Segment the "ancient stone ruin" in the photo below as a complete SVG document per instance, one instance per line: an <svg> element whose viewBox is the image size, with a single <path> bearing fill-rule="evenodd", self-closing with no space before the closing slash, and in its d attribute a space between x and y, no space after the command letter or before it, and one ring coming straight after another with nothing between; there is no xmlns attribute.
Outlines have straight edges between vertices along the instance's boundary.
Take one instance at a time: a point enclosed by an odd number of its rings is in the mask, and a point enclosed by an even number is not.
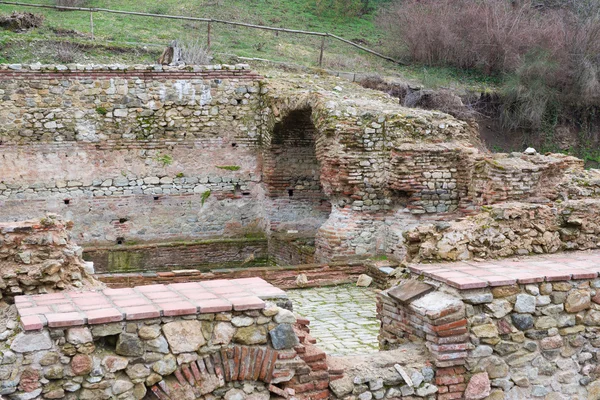
<svg viewBox="0 0 600 400"><path fill-rule="evenodd" d="M439 112L403 108L393 98L332 77L267 71L261 76L244 64L203 66L0 65L0 291L2 298L0 330L0 395L13 399L313 399L600 399L600 287L598 255L600 172L583 169L582 161L570 156L534 153L490 154L479 141L476 126ZM377 287L378 353L333 357L320 349L309 320L299 315L285 289L355 282L360 275L360 283Z"/></svg>

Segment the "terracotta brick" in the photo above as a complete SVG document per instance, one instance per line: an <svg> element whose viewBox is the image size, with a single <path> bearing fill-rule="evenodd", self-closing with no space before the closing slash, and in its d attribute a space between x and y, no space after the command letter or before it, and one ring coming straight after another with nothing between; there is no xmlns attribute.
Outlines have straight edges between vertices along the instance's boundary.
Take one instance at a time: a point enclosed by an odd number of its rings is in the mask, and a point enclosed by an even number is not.
<svg viewBox="0 0 600 400"><path fill-rule="evenodd" d="M122 310L125 314L127 320L135 320L155 318L160 317L160 312L155 306L151 305L144 305L146 306L123 307Z"/></svg>
<svg viewBox="0 0 600 400"><path fill-rule="evenodd" d="M296 393L303 393L315 390L315 384L312 382L308 382L310 383L298 384L297 384L293 386Z"/></svg>
<svg viewBox="0 0 600 400"><path fill-rule="evenodd" d="M261 372L262 364L264 360L265 356L265 349L259 348L258 347L255 358L253 361L254 365L253 369L252 380L257 381L259 378Z"/></svg>
<svg viewBox="0 0 600 400"><path fill-rule="evenodd" d="M189 364L195 380L196 381L200 382L202 380L202 376L199 370L196 362L193 362Z"/></svg>
<svg viewBox="0 0 600 400"><path fill-rule="evenodd" d="M328 399L330 396L331 395L329 390L321 390L323 391L319 391L311 393L309 397L310 399L311 400L321 400Z"/></svg>
<svg viewBox="0 0 600 400"><path fill-rule="evenodd" d="M87 317L89 324L101 324L105 323L118 322L123 320L123 314L118 310L114 308L103 308L105 309L85 311L85 314Z"/></svg>
<svg viewBox="0 0 600 400"><path fill-rule="evenodd" d="M174 291L191 290L201 290L203 289L203 285L202 285L198 282L186 282L184 283L178 283L170 284L169 283L168 288L174 290ZM167 288L165 285L165 289Z"/></svg>
<svg viewBox="0 0 600 400"><path fill-rule="evenodd" d="M250 296L251 297L228 298L232 305L234 310L239 311L261 309L265 308L266 304L264 301L259 298L254 296Z"/></svg>
<svg viewBox="0 0 600 400"><path fill-rule="evenodd" d="M194 385L195 381L192 372L187 364L185 364L181 366L181 370L184 376L189 383L190 385Z"/></svg>
<svg viewBox="0 0 600 400"><path fill-rule="evenodd" d="M248 375L248 368L250 363L249 352L249 348L245 346L244 345L241 349L240 361L241 365L240 366L240 370L238 378L238 380L242 381L247 379Z"/></svg>
<svg viewBox="0 0 600 400"><path fill-rule="evenodd" d="M207 288L211 288L225 286L230 286L231 284L230 280L222 279L218 279L216 280L208 281L204 281L200 283L203 287Z"/></svg>
<svg viewBox="0 0 600 400"><path fill-rule="evenodd" d="M196 314L197 312L197 307L191 303L187 301L178 301L176 302L163 303L161 302L156 302L157 307L162 311L162 316L176 316Z"/></svg>
<svg viewBox="0 0 600 400"><path fill-rule="evenodd" d="M155 386L152 386L151 390L154 394L159 400L170 400L170 398L165 394L164 394L158 386L154 385Z"/></svg>
<svg viewBox="0 0 600 400"><path fill-rule="evenodd" d="M179 292L181 295L193 300L194 300L217 299L218 297L214 293L205 291L191 291L185 290L187 291L181 291Z"/></svg>
<svg viewBox="0 0 600 400"><path fill-rule="evenodd" d="M21 324L23 325L23 329L26 331L36 330L40 330L44 328L44 323L43 321L39 316L35 315L28 315L30 316L25 316L21 317Z"/></svg>
<svg viewBox="0 0 600 400"><path fill-rule="evenodd" d="M35 306L37 307L26 308L24 309L18 308L18 311L19 315L24 316L36 315L39 314L52 313L52 311L49 306Z"/></svg>
<svg viewBox="0 0 600 400"><path fill-rule="evenodd" d="M442 394L438 395L437 400L449 400L462 399L463 397L463 393L459 392L455 392L457 393L450 393Z"/></svg>
<svg viewBox="0 0 600 400"><path fill-rule="evenodd" d="M463 383L464 384L450 385L449 390L451 392L463 392L467 389L466 388L467 385Z"/></svg>
<svg viewBox="0 0 600 400"><path fill-rule="evenodd" d="M232 310L232 305L230 302L223 299L208 299L204 300L194 300L195 305L199 308L199 313L212 313L223 312Z"/></svg>
<svg viewBox="0 0 600 400"><path fill-rule="evenodd" d="M135 291L146 294L147 293L155 293L162 292L166 291L169 292L169 290L165 285L161 284L156 284L152 285L148 285L140 286L135 287Z"/></svg>
<svg viewBox="0 0 600 400"><path fill-rule="evenodd" d="M314 371L327 370L328 368L326 362L314 362L316 363L311 363L310 368Z"/></svg>
<svg viewBox="0 0 600 400"><path fill-rule="evenodd" d="M237 381L239 376L240 376L241 360L242 349L241 346L237 346L234 348L233 363L233 368L231 372L231 380L233 381ZM263 380L265 379L260 379Z"/></svg>
<svg viewBox="0 0 600 400"><path fill-rule="evenodd" d="M181 298L177 293L170 291L159 291L155 292L148 292L143 294L147 297L147 298L152 300L167 299L171 299L180 300ZM164 285L159 285L162 286Z"/></svg>
<svg viewBox="0 0 600 400"><path fill-rule="evenodd" d="M441 376L436 376L436 385L454 385L463 383L465 380L464 376L460 375L445 375Z"/></svg>
<svg viewBox="0 0 600 400"><path fill-rule="evenodd" d="M250 278L246 278L234 279L229 281L238 285L247 285L251 286L260 285L269 285L269 283L263 279L261 278L256 277L252 277Z"/></svg>
<svg viewBox="0 0 600 400"><path fill-rule="evenodd" d="M136 294L136 293L133 288L109 289L105 289L101 292L104 294L111 297L116 296L131 295Z"/></svg>
<svg viewBox="0 0 600 400"><path fill-rule="evenodd" d="M176 369L174 373L177 380L182 386L186 386L186 381L180 369Z"/></svg>
<svg viewBox="0 0 600 400"><path fill-rule="evenodd" d="M213 361L213 366L215 371L215 375L222 381L224 381L225 377L224 368L219 352L218 352L211 354L212 363Z"/></svg>
<svg viewBox="0 0 600 400"><path fill-rule="evenodd" d="M72 312L68 313L55 313L45 314L49 327L65 327L83 325L85 322L84 317L80 313L76 312Z"/></svg>
<svg viewBox="0 0 600 400"><path fill-rule="evenodd" d="M137 297L135 297L123 299L117 298L113 299L113 302L116 306L121 307L126 307L141 306L150 304L150 301L142 297L135 296Z"/></svg>

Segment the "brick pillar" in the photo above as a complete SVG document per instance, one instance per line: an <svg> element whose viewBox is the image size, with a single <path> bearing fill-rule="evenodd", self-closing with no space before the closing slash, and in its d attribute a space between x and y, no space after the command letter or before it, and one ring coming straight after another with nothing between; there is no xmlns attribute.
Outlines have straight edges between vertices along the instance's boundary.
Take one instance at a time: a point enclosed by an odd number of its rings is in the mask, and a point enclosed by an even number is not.
<svg viewBox="0 0 600 400"><path fill-rule="evenodd" d="M295 393L295 398L299 400L322 400L330 397L329 385L330 379L329 370L326 361L326 353L315 345L317 341L310 334L308 319L298 318L297 323L294 329L299 339L300 343L295 349L296 353L306 365L296 369L295 375L289 382L285 383L286 389L292 389Z"/></svg>
<svg viewBox="0 0 600 400"><path fill-rule="evenodd" d="M431 359L436 369L436 383L438 387L438 400L459 399L463 397L466 386L465 381L466 371L464 367L468 353L472 346L470 342L464 302L460 299L441 292L432 292L420 297L409 298L405 301L398 301L398 291L392 292L395 288L379 293L377 307L378 315L381 321L379 339L381 348L394 348L408 341L424 341L431 354ZM400 293L405 294L401 289Z"/></svg>

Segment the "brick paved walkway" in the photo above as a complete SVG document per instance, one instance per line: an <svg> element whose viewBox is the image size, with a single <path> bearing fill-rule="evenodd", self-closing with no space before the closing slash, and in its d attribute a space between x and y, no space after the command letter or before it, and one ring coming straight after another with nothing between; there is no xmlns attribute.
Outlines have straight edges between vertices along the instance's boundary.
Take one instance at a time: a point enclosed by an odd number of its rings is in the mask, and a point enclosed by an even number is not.
<svg viewBox="0 0 600 400"><path fill-rule="evenodd" d="M431 264L418 264L408 266L413 273L424 275L460 289L472 289L490 286L498 286L511 285L516 283L523 284L540 282L565 281L573 279L593 279L599 276L600 270L600 251L581 251L577 252L568 252L550 255L524 257L519 259L512 259L492 260L480 262L471 261Z"/></svg>
<svg viewBox="0 0 600 400"><path fill-rule="evenodd" d="M372 289L359 288L353 285L344 285L331 287L291 290L287 290L288 298L292 300L295 312L310 320L311 335L317 340L317 346L331 355L351 355L378 351L378 344L377 337L379 329L379 323L376 317L376 292Z"/></svg>

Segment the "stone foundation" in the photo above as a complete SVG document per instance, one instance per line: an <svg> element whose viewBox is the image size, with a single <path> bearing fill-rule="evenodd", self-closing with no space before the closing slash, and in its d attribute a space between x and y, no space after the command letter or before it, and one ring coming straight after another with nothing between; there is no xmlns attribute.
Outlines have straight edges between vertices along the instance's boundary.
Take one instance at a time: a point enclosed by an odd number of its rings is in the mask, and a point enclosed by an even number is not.
<svg viewBox="0 0 600 400"><path fill-rule="evenodd" d="M193 399L210 394L217 398L228 398L234 395L252 399L269 398L269 392L286 397L305 390L298 377L322 370L324 384L319 388L326 391L329 380L326 367L322 368L309 359L294 330L296 318L291 312L277 307L267 299L285 300L285 293L261 280L253 279L147 286L122 289L107 289L101 292L67 292L47 295L19 296L15 301L23 331L5 339L6 347L0 372L2 379L1 394L17 398L107 398L122 397L142 399L151 392L160 399ZM297 394L296 398L313 398L310 390L306 395Z"/></svg>
<svg viewBox="0 0 600 400"><path fill-rule="evenodd" d="M382 348L398 347L407 342L422 341L427 346L438 369L435 381L442 387L437 398L462 398L471 399L484 398L501 399L505 398L590 399L597 396L600 379L598 368L600 313L598 270L595 253L580 253L574 258L555 256L543 259L531 258L519 261L499 261L492 263L476 263L417 265L409 267L416 274L399 282L402 289L415 284L423 289L421 297L402 299L397 293L410 293L397 288L382 292L379 298L378 310L382 323L380 341ZM445 368L450 368L448 376L444 377Z"/></svg>

